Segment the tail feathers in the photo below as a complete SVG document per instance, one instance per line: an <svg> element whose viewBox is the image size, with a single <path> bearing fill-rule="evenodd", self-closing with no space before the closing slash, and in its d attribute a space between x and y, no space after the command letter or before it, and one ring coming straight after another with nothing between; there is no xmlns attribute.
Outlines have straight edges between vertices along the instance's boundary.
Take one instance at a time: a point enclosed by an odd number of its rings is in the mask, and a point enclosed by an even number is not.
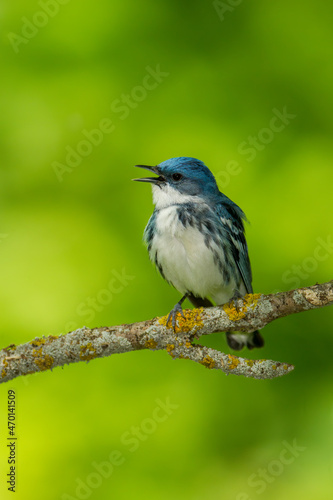
<svg viewBox="0 0 333 500"><path fill-rule="evenodd" d="M230 348L234 350L241 350L245 345L248 349L259 348L264 346L264 340L258 330L249 334L245 333L226 333L227 342Z"/></svg>

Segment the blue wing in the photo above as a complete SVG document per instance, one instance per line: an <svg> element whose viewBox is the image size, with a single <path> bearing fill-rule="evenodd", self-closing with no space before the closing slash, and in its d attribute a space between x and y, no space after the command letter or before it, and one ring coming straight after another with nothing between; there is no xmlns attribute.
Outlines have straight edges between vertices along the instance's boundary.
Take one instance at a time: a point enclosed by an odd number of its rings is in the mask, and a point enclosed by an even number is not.
<svg viewBox="0 0 333 500"><path fill-rule="evenodd" d="M242 210L226 196L221 194L222 199L220 203L217 204L217 213L226 230L232 254L245 287L247 293L252 293L252 275L250 262L248 254L248 249L245 237L245 233L243 220L246 220L246 216Z"/></svg>

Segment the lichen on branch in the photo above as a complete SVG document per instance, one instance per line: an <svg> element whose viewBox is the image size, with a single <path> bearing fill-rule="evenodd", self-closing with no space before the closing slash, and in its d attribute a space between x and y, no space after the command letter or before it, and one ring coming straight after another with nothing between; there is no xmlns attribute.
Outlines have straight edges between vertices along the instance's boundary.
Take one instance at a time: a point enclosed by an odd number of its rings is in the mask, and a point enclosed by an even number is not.
<svg viewBox="0 0 333 500"><path fill-rule="evenodd" d="M333 281L309 287L270 295L250 294L241 299L223 306L197 309L184 311L184 319L179 315L175 333L167 324L167 316L137 323L91 329L84 327L64 335L43 337L18 346L12 344L0 351L0 382L6 382L20 376L47 370L67 364L83 361L87 362L94 359L142 349L157 350L164 350L174 359L189 359L211 369L217 369L227 374L233 374L260 379L274 378L289 373L294 367L287 363L264 359L252 360L229 354L193 343L194 339L211 333L240 331L249 333L261 328L276 319L293 314L333 304Z"/></svg>

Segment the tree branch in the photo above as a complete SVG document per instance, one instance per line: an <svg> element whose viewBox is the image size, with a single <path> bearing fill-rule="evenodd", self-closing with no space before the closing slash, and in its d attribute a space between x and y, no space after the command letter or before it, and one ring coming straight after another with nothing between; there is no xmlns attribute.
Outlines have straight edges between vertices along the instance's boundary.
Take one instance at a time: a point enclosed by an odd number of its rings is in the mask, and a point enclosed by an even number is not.
<svg viewBox="0 0 333 500"><path fill-rule="evenodd" d="M184 311L185 318L179 317L176 333L166 326L167 316L137 323L89 329L85 327L63 335L38 338L18 346L12 344L0 351L0 382L5 382L20 376L50 369L67 364L143 349L158 350L166 350L172 358L189 359L210 368L218 369L227 374L231 373L259 379L273 378L291 372L294 367L290 364L267 360L251 360L228 354L192 343L195 338L215 332L230 332L234 331L249 332L262 328L273 320L292 314L333 304L333 281L309 287L270 295L254 294L246 295L243 299L218 307L204 308Z"/></svg>

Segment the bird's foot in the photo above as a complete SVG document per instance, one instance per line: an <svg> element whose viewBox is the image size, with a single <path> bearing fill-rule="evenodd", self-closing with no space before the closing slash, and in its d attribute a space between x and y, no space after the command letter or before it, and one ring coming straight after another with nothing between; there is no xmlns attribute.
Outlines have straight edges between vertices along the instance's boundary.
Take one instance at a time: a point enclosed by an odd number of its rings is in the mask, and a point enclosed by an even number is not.
<svg viewBox="0 0 333 500"><path fill-rule="evenodd" d="M241 307L238 307L238 300L242 298L243 298L242 294L237 290L236 289L233 295L230 299L228 303L233 306L236 310L238 312L240 311Z"/></svg>
<svg viewBox="0 0 333 500"><path fill-rule="evenodd" d="M182 309L182 301L181 301L177 303L171 311L168 316L166 324L168 326L170 319L171 321L173 330L176 331L176 319L178 312L185 320L185 316Z"/></svg>

